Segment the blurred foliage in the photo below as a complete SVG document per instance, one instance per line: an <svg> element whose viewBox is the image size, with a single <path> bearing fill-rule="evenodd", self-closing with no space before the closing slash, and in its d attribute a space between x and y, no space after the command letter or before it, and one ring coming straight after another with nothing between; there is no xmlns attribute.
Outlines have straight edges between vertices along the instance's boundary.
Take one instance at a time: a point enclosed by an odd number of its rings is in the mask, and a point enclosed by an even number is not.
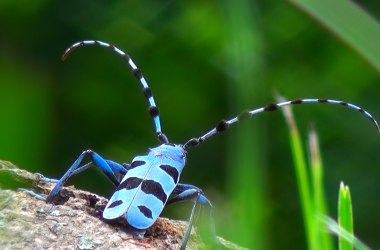
<svg viewBox="0 0 380 250"><path fill-rule="evenodd" d="M18 1L2 0L0 4L0 112L2 119L0 125L0 159L10 160L19 166L53 177L59 177L84 149L90 148L107 158L122 162L130 162L135 155L144 154L148 148L157 145L152 123L146 111L146 102L136 81L123 61L107 49L95 47L78 49L63 64L60 60L61 53L75 41L87 39L98 39L112 43L129 53L145 75L152 89L161 112L162 125L171 142L182 143L209 130L221 119L236 115L243 109L257 107L273 101L272 93L275 89L288 98L309 97L327 97L345 100L363 106L379 118L378 95L380 89L378 73L370 64L326 29L307 15L287 2L265 1L160 1ZM180 181L200 186L214 204L218 234L247 246L269 249L306 249L300 205L287 137L287 129L280 113L264 114L237 125L224 135L213 138L189 152L188 163ZM335 218L336 185L343 179L351 186L355 212L355 231L359 238L375 249L380 246L378 234L380 219L377 215L380 205L375 198L379 191L378 153L379 139L371 124L359 114L337 107L312 105L293 108L301 133L305 135L310 122L318 130L322 154L326 167L324 173L329 210ZM75 177L71 182L80 187L105 195L110 195L113 189L112 185L93 169ZM169 206L164 215L187 219L191 204ZM380 4L376 1L356 1L375 18L380 16ZM370 32L366 39L373 39Z"/></svg>

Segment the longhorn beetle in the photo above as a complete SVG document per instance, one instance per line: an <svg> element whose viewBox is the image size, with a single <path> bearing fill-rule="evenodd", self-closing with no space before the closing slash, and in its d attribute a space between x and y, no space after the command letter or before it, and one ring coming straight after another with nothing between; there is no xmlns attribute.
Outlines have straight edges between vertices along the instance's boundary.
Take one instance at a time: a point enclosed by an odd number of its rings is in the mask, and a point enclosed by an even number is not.
<svg viewBox="0 0 380 250"><path fill-rule="evenodd" d="M76 42L63 53L62 60L66 59L72 51L81 46L96 45L108 48L123 58L129 65L133 74L141 84L143 93L149 104L149 113L153 120L157 137L162 145L150 149L146 155L134 157L131 164L121 164L105 159L92 150L84 150L59 181L47 197L48 202L55 202L64 183L72 176L94 166L102 171L112 182L117 188L108 202L103 213L104 219L113 219L124 216L128 224L134 228L144 230L150 227L157 219L166 205L187 200L194 202L189 221L189 225L183 239L181 249L185 249L192 227L194 216L197 212L200 204L211 207L211 203L206 197L201 189L193 185L179 183L180 174L185 165L188 149L196 146L211 137L228 129L233 124L245 118L251 117L259 113L276 110L284 106L308 103L323 103L344 106L362 113L372 121L379 132L380 131L378 123L371 114L360 107L347 102L328 99L299 99L270 104L256 109L243 111L240 115L228 120L222 120L212 129L199 137L195 137L182 144L176 144L170 143L167 137L162 131L159 113L152 92L140 70L126 53L111 44L93 40ZM91 161L83 165L83 159L88 156Z"/></svg>

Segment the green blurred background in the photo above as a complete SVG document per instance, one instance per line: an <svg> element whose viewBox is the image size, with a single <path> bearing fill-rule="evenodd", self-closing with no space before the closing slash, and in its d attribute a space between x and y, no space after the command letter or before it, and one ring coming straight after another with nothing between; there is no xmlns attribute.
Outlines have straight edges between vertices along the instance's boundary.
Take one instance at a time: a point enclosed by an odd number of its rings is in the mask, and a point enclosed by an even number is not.
<svg viewBox="0 0 380 250"><path fill-rule="evenodd" d="M106 158L121 162L130 162L134 156L144 154L148 148L158 145L140 86L122 60L105 48L95 47L82 48L74 52L64 64L60 59L64 50L74 42L86 39L97 39L112 43L129 53L147 78L161 112L161 120L164 131L172 142L182 143L211 129L220 119L234 116L242 110L267 104L273 101L273 94L275 90L287 98L310 97L327 97L349 101L363 106L380 119L379 98L379 73L362 56L295 5L284 1L250 1L246 0L202 1L47 1L43 0L27 1L1 0L0 8L0 159L9 160L21 167L53 177L60 177L83 149L91 148ZM214 205L218 234L230 240L255 249L306 249L306 244L298 194L288 140L288 132L281 112L261 115L237 125L227 133L211 139L188 153L188 163L182 175L181 182L194 184L203 189ZM335 217L339 183L342 179L350 186L354 207L355 231L359 238L373 248L380 248L380 201L376 198L380 190L378 165L380 160L377 150L380 140L369 121L357 113L334 106L306 105L293 109L303 136L313 124L319 133L325 168L325 180L330 215ZM90 170L70 180L75 186L107 196L111 195L113 186L95 170ZM179 219L188 219L191 204L168 207L164 215ZM380 4L374 0L357 2L375 18L380 16ZM368 40L372 39L372 33L368 33Z"/></svg>

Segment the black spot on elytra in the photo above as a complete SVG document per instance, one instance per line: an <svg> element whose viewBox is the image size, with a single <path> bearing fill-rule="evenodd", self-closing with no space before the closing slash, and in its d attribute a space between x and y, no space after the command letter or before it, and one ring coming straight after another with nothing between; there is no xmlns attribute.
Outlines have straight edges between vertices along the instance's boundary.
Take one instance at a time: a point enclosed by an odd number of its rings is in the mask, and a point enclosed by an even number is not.
<svg viewBox="0 0 380 250"><path fill-rule="evenodd" d="M142 191L147 194L151 194L155 196L157 198L162 201L162 202L164 205L167 199L167 196L160 183L157 182L153 180L145 180L142 182L141 189Z"/></svg>
<svg viewBox="0 0 380 250"><path fill-rule="evenodd" d="M133 168L141 166L145 164L147 162L143 161L133 161L131 165L131 168Z"/></svg>
<svg viewBox="0 0 380 250"><path fill-rule="evenodd" d="M321 103L327 103L327 99L321 98L323 99L318 99L318 102Z"/></svg>
<svg viewBox="0 0 380 250"><path fill-rule="evenodd" d="M120 205L124 202L121 200L117 200L113 202L108 206L108 208L112 208Z"/></svg>
<svg viewBox="0 0 380 250"><path fill-rule="evenodd" d="M138 208L143 215L148 218L153 219L152 215L152 211L148 208L145 206L142 205L138 206Z"/></svg>
<svg viewBox="0 0 380 250"><path fill-rule="evenodd" d="M177 169L176 168L169 165L160 165L159 168L160 168L168 174L173 180L176 185L178 183L179 173Z"/></svg>
<svg viewBox="0 0 380 250"><path fill-rule="evenodd" d="M118 186L117 191L120 190L124 189L129 190L136 188L144 181L140 178L136 177L130 177L124 181Z"/></svg>

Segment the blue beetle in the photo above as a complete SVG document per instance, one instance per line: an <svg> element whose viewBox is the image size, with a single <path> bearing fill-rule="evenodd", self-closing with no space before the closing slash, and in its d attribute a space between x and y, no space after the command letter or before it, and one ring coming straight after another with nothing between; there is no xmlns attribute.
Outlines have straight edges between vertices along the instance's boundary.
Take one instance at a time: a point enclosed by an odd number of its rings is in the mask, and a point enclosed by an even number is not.
<svg viewBox="0 0 380 250"><path fill-rule="evenodd" d="M344 106L362 113L370 119L380 131L378 124L371 114L360 107L347 102L328 99L305 98L277 103L272 103L266 106L251 110L247 110L229 120L221 120L216 127L199 137L192 138L183 144L172 144L162 131L158 109L155 103L152 92L140 70L126 53L114 46L108 43L92 40L75 43L66 50L63 56L63 60L76 48L88 45L97 45L109 48L122 57L129 65L134 75L140 82L145 96L149 104L149 111L154 123L157 137L161 145L150 149L146 155L135 157L131 164L121 164L104 158L92 150L83 151L59 181L47 197L47 201L54 202L59 198L59 192L66 181L72 176L94 166L101 170L113 183L117 187L105 208L102 216L106 219L113 219L124 216L128 224L134 228L143 230L149 228L157 219L166 205L187 200L194 202L189 221L189 225L182 242L181 249L185 249L191 232L194 218L200 204L212 208L211 202L206 197L201 189L193 185L179 183L180 174L186 163L187 150L195 146L216 134L227 130L229 126L245 118L250 117L262 112L273 111L288 105L297 105L305 103L324 103ZM92 161L82 165L82 161L87 155Z"/></svg>

